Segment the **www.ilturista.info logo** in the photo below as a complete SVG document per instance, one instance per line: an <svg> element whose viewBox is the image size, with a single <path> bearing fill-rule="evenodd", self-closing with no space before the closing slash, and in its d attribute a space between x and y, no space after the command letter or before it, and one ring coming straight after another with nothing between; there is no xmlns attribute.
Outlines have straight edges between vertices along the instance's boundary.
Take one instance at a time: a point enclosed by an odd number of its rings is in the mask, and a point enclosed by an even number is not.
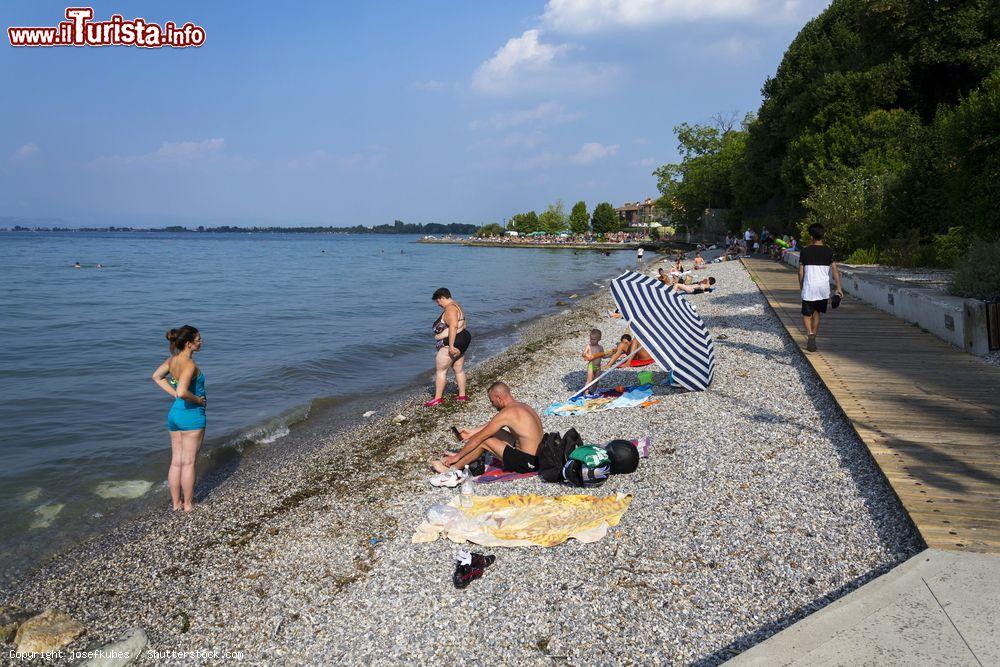
<svg viewBox="0 0 1000 667"><path fill-rule="evenodd" d="M61 21L56 27L8 27L10 46L19 47L87 46L133 46L145 48L170 47L174 48L199 47L206 41L206 30L189 22L179 27L170 20L162 26L139 17L126 21L122 15L115 14L107 21L92 21L94 13L91 7L68 7L65 12L66 21Z"/></svg>

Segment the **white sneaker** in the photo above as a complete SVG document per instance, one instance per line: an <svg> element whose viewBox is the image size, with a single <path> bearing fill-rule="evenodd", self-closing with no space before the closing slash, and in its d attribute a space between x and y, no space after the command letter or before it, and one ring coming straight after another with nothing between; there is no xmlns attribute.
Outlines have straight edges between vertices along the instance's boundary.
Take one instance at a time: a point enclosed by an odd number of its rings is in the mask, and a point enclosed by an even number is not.
<svg viewBox="0 0 1000 667"><path fill-rule="evenodd" d="M435 487L441 487L454 488L460 485L465 479L465 475L464 470L453 470L433 476L428 482Z"/></svg>

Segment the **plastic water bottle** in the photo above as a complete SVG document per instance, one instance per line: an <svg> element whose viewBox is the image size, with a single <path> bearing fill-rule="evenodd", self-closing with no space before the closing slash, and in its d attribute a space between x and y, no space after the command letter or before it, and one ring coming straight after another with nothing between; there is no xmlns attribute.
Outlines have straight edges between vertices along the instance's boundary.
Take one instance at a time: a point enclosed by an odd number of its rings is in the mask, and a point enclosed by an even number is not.
<svg viewBox="0 0 1000 667"><path fill-rule="evenodd" d="M474 493L472 475L467 464L464 469L465 478L464 479L461 486L461 506L464 508L471 508L473 505L473 499Z"/></svg>

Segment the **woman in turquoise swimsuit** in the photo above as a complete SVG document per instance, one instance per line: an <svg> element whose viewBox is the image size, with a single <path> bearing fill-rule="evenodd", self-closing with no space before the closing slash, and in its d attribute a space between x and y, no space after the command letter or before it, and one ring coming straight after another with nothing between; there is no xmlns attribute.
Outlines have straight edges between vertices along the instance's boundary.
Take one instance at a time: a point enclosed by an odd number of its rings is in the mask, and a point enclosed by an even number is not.
<svg viewBox="0 0 1000 667"><path fill-rule="evenodd" d="M189 325L168 331L166 337L170 344L171 356L156 369L151 378L175 400L167 415L167 425L171 440L172 458L168 474L168 482L174 510L192 511L193 505L195 478L195 461L204 437L206 422L206 409L205 376L198 368L193 358L194 353L201 349L202 339L197 329Z"/></svg>

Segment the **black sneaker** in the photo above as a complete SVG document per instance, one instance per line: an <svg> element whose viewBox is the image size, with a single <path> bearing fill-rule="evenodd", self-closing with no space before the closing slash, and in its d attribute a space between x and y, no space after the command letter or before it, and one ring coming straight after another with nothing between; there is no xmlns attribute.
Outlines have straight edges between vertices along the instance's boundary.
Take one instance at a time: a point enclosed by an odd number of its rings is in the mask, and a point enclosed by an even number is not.
<svg viewBox="0 0 1000 667"><path fill-rule="evenodd" d="M471 552L471 566L485 569L485 568L493 564L496 559L495 555L490 554L486 555L476 552Z"/></svg>
<svg viewBox="0 0 1000 667"><path fill-rule="evenodd" d="M814 335L808 335L807 339L807 343L806 347L807 351L813 352L817 351L816 336Z"/></svg>
<svg viewBox="0 0 1000 667"><path fill-rule="evenodd" d="M453 577L453 581L456 588L463 589L469 585L474 580L482 576L484 571L484 567L479 567L457 563Z"/></svg>

